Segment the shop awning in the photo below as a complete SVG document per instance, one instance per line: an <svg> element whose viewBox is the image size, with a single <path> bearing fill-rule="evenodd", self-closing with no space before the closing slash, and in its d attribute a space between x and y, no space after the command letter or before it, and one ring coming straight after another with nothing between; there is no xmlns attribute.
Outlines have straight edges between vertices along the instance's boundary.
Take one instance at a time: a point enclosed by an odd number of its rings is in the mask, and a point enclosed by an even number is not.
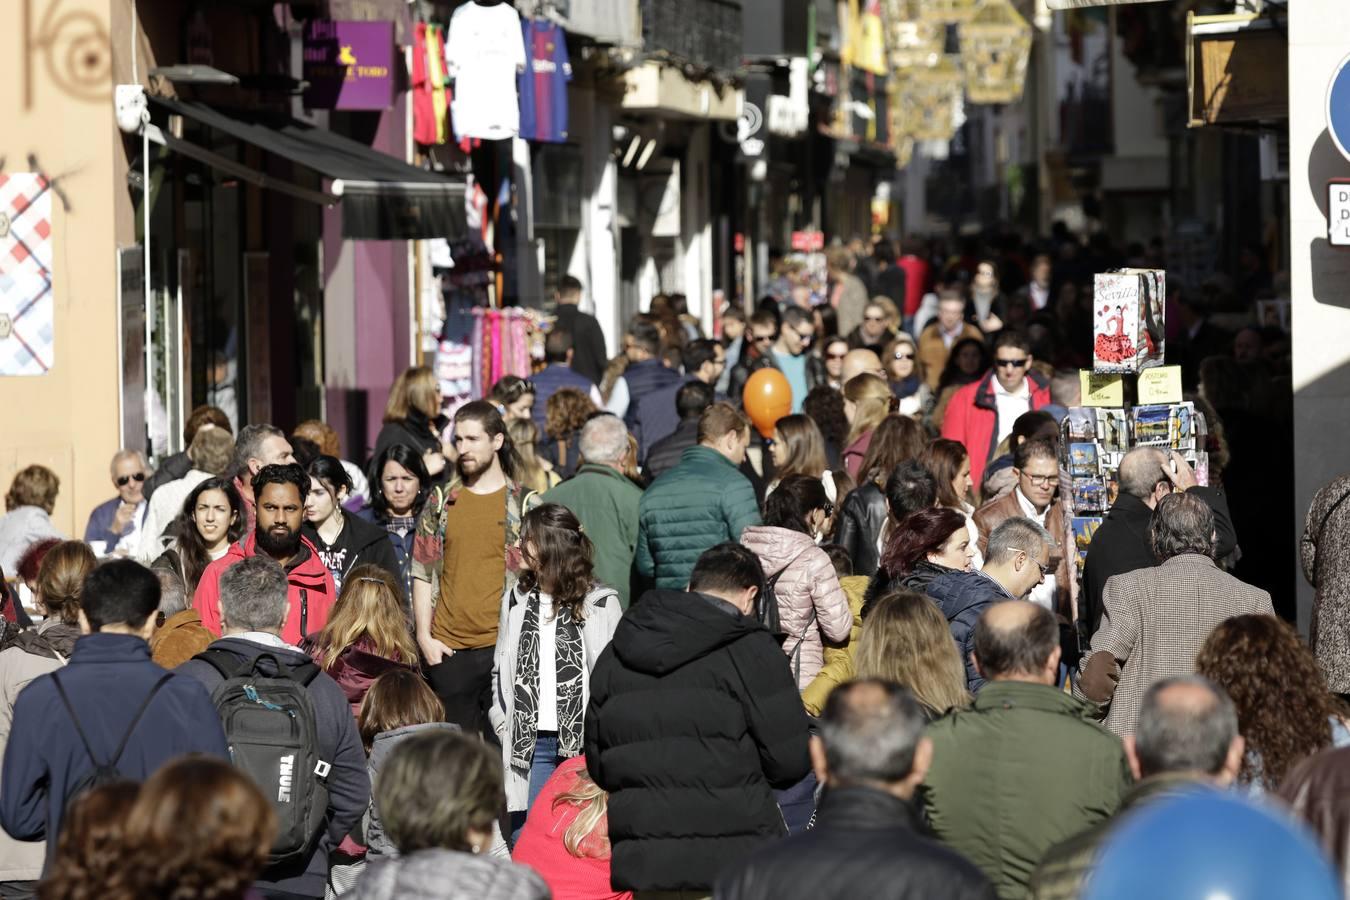
<svg viewBox="0 0 1350 900"><path fill-rule="evenodd" d="M152 96L150 101L168 113L186 117L318 173L332 182L324 193L255 170L155 127L151 138L176 151L265 187L320 204L341 202L344 239L408 239L457 238L467 234L463 182L413 166L342 135L292 119L236 112L227 114L205 104Z"/></svg>

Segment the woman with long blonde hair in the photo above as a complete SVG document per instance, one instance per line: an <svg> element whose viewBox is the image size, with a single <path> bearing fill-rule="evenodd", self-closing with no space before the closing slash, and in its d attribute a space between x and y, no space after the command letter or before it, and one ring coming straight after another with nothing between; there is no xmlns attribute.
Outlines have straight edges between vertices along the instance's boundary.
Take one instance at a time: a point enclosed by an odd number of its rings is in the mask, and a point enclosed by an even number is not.
<svg viewBox="0 0 1350 900"><path fill-rule="evenodd" d="M611 846L608 834L607 813L608 794L591 779L583 756L577 756L562 763L543 787L512 853L513 861L534 869L548 884L555 900L618 900L632 895L612 889L610 881Z"/></svg>
<svg viewBox="0 0 1350 900"><path fill-rule="evenodd" d="M429 475L436 478L446 471L448 458L453 458L453 454L440 438L449 422L441 413L442 397L439 382L431 368L417 365L400 373L391 387L383 418L383 426L376 440L372 457L378 457L390 446L401 444L414 449L422 458Z"/></svg>
<svg viewBox="0 0 1350 900"><path fill-rule="evenodd" d="M306 638L303 648L343 689L351 705L354 716L359 714L362 701L371 684L382 674L394 668L411 668L418 664L418 649L410 633L398 579L379 565L363 564L355 567L348 573L337 601L324 628L319 634Z"/></svg>
<svg viewBox="0 0 1350 900"><path fill-rule="evenodd" d="M952 708L969 706L972 698L966 688L966 673L946 620L933 601L923 595L908 591L899 591L880 598L865 619L854 660L857 677L883 679L907 686L922 706L926 719L931 721Z"/></svg>
<svg viewBox="0 0 1350 900"><path fill-rule="evenodd" d="M550 488L561 482L561 478L555 470L551 462L541 457L538 453L539 429L531 419L511 419L507 424L507 431L517 454L515 480L530 491L542 494Z"/></svg>
<svg viewBox="0 0 1350 900"><path fill-rule="evenodd" d="M849 423L849 429L842 461L850 477L857 481L861 464L868 451L874 432L883 419L898 408L898 402L886 381L878 376L865 373L856 376L845 384L843 392L845 415Z"/></svg>

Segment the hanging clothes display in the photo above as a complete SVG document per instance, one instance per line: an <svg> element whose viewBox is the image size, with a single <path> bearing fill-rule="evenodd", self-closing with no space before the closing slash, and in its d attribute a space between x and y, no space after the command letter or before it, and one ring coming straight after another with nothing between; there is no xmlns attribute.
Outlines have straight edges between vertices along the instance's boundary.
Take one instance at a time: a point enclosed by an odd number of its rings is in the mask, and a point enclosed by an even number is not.
<svg viewBox="0 0 1350 900"><path fill-rule="evenodd" d="M543 18L525 20L523 27L524 44L529 61L526 69L519 77L520 107L520 137L533 141L559 143L567 142L569 113L567 87L572 77L564 30L560 25Z"/></svg>
<svg viewBox="0 0 1350 900"><path fill-rule="evenodd" d="M413 105L413 135L416 142L425 145L445 144L448 138L448 96L444 57L444 42L442 29L434 24L418 22L415 27L412 55L411 89Z"/></svg>
<svg viewBox="0 0 1350 900"><path fill-rule="evenodd" d="M496 382L506 375L515 375L526 379L532 375L534 360L542 360L544 336L554 320L533 310L520 308L486 309L480 307L461 312L473 317L470 342L473 351L472 384L473 396L485 396Z"/></svg>
<svg viewBox="0 0 1350 900"><path fill-rule="evenodd" d="M449 73L455 81L450 113L456 139L472 138L499 140L514 138L519 133L520 113L517 92L517 75L527 64L520 16L509 3L474 0L459 7L452 14L446 46L446 61Z"/></svg>

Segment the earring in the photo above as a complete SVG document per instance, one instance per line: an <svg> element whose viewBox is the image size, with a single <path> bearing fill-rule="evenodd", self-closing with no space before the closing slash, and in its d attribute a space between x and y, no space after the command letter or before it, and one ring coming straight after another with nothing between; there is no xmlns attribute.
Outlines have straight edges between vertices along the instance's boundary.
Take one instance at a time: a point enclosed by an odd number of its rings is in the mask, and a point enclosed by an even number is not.
<svg viewBox="0 0 1350 900"><path fill-rule="evenodd" d="M482 848L478 842L474 842L471 846L471 852L476 855L481 853Z"/></svg>

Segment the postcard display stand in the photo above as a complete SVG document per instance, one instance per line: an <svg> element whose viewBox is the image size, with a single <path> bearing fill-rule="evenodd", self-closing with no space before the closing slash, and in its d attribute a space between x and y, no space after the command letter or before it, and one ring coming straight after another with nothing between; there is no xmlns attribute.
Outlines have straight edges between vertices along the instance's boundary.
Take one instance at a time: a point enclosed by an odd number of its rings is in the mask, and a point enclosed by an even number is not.
<svg viewBox="0 0 1350 900"><path fill-rule="evenodd" d="M1072 488L1068 502L1072 515L1072 526L1080 572L1094 533L1119 493L1119 464L1126 451L1146 445L1179 452L1193 467L1199 484L1208 484L1207 423L1191 402L1181 402L1178 376L1175 390L1167 392L1166 402L1132 406L1088 406L1071 408L1061 426L1061 464L1070 475ZM1094 376L1136 377L1143 370L1163 366L1165 276L1161 270L1121 270L1095 276Z"/></svg>

